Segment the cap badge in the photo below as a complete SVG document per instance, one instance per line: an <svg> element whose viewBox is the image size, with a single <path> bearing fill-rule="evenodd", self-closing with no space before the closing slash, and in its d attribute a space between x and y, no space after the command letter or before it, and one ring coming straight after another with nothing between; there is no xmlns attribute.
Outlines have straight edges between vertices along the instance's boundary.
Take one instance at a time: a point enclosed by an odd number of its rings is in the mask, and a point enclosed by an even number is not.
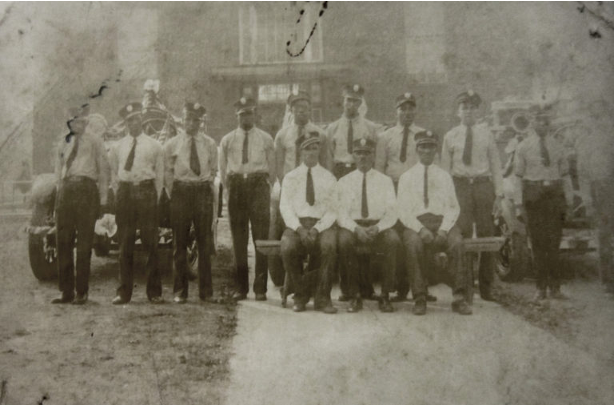
<svg viewBox="0 0 614 406"><path fill-rule="evenodd" d="M361 142L361 146L365 146L366 145L366 141L363 137L363 139L361 139L360 144Z"/></svg>
<svg viewBox="0 0 614 406"><path fill-rule="evenodd" d="M474 94L473 90L468 90L467 94L470 96L473 96Z"/></svg>
<svg viewBox="0 0 614 406"><path fill-rule="evenodd" d="M404 94L404 97L407 99L411 98L411 93L408 92Z"/></svg>
<svg viewBox="0 0 614 406"><path fill-rule="evenodd" d="M246 103L246 99L245 97L241 97L240 102L241 104L245 105Z"/></svg>
<svg viewBox="0 0 614 406"><path fill-rule="evenodd" d="M132 105L128 105L126 108L127 112L132 112L133 108Z"/></svg>
<svg viewBox="0 0 614 406"><path fill-rule="evenodd" d="M432 137L433 135L431 131L427 131L426 135L429 137Z"/></svg>
<svg viewBox="0 0 614 406"><path fill-rule="evenodd" d="M194 110L199 110L201 106L200 105L199 103L195 103L194 106Z"/></svg>
<svg viewBox="0 0 614 406"><path fill-rule="evenodd" d="M354 92L358 92L360 90L360 86L357 84L356 83L353 87Z"/></svg>
<svg viewBox="0 0 614 406"><path fill-rule="evenodd" d="M298 96L299 92L298 89L294 89L293 88L292 93L294 96Z"/></svg>

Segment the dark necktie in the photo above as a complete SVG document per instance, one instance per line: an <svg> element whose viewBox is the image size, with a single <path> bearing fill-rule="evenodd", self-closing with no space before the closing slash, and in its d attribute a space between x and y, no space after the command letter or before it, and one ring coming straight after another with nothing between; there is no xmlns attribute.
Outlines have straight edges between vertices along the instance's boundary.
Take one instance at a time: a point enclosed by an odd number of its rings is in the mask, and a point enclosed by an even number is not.
<svg viewBox="0 0 614 406"><path fill-rule="evenodd" d="M304 130L304 126L299 126L297 132L297 141L295 147L295 167L298 167L300 164L300 146L301 138L303 134Z"/></svg>
<svg viewBox="0 0 614 406"><path fill-rule="evenodd" d="M368 205L367 194L366 173L364 173L363 176L362 189L361 210L361 214L362 218L368 218L369 214Z"/></svg>
<svg viewBox="0 0 614 406"><path fill-rule="evenodd" d="M424 173L424 177L423 196L424 204L425 208L428 208L429 203L428 192L428 166L425 166Z"/></svg>
<svg viewBox="0 0 614 406"><path fill-rule="evenodd" d="M133 136L133 144L129 154L125 163L124 170L129 171L131 171L132 167L134 163L136 146L137 144L137 138Z"/></svg>
<svg viewBox="0 0 614 406"><path fill-rule="evenodd" d="M540 144L540 152L543 164L547 167L550 166L550 160L549 153L546 146L545 140L545 136L539 136Z"/></svg>
<svg viewBox="0 0 614 406"><path fill-rule="evenodd" d="M245 131L244 134L244 138L242 154L242 163L244 164L248 163L248 131Z"/></svg>
<svg viewBox="0 0 614 406"><path fill-rule="evenodd" d="M311 168L308 168L307 176L306 189L306 199L307 203L311 206L313 206L315 202L315 194L313 180L311 172Z"/></svg>
<svg viewBox="0 0 614 406"><path fill-rule="evenodd" d="M66 161L66 174L67 174L70 168L76 157L78 151L79 143L79 139L80 138L75 135L73 135L74 139L74 145Z"/></svg>
<svg viewBox="0 0 614 406"><path fill-rule="evenodd" d="M190 169L198 176L199 176L201 172L200 163L197 150L195 138L196 137L192 136L191 139L190 161Z"/></svg>
<svg viewBox="0 0 614 406"><path fill-rule="evenodd" d="M404 126L403 131L403 137L401 147L400 156L400 160L403 164L406 160L407 156L406 157L407 152L407 148L409 135L409 128L408 126Z"/></svg>
<svg viewBox="0 0 614 406"><path fill-rule="evenodd" d="M472 128L471 126L467 126L466 138L463 153L462 160L465 165L471 165L472 159L472 155L473 135Z"/></svg>
<svg viewBox="0 0 614 406"><path fill-rule="evenodd" d="M348 119L349 125L348 125L347 144L348 142L347 147L348 153L352 154L353 152L353 128L352 121Z"/></svg>

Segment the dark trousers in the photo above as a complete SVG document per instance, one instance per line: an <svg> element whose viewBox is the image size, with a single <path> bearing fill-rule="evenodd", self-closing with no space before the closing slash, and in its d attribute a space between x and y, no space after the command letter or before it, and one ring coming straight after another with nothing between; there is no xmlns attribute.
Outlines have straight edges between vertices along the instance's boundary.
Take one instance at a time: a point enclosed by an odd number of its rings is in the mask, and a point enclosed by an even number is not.
<svg viewBox="0 0 614 406"><path fill-rule="evenodd" d="M459 228L464 238L473 238L473 225L475 222L477 238L494 236L495 232L495 228L492 216L492 212L495 199L495 191L493 183L490 180L478 178L472 183L469 178L453 177L456 193L460 208L460 214L456 224ZM493 253L482 253L480 258L479 271L479 285L481 293L485 293L490 290L494 277L494 257Z"/></svg>
<svg viewBox="0 0 614 406"><path fill-rule="evenodd" d="M89 284L90 264L94 233L94 227L100 208L99 194L96 183L91 179L84 177L80 177L73 180L67 179L63 180L60 186L56 202L57 251L58 258L59 290L66 296L74 296L75 284L75 278L73 252L75 245L75 238L77 238L76 245L77 256L76 261L76 294L88 294Z"/></svg>
<svg viewBox="0 0 614 406"><path fill-rule="evenodd" d="M472 293L469 287L473 282L472 276L463 263L463 238L459 228L455 226L448 233L446 241L435 241L430 244L425 244L418 233L405 227L402 239L406 254L406 262L411 282L413 295L416 300L425 299L427 293L428 279L436 279L441 280L453 288L454 301L465 300L471 301L470 294ZM448 257L448 265L446 270L442 270L444 275L431 275L435 270L434 255L439 252L445 252Z"/></svg>
<svg viewBox="0 0 614 406"><path fill-rule="evenodd" d="M384 255L384 261L382 269L382 280L381 291L382 295L387 295L394 290L394 282L398 248L400 244L400 240L396 232L392 229L388 229L380 232L370 244L364 244L358 241L354 233L344 228L340 228L338 232L338 247L339 263L347 270L348 284L348 289L347 293L349 297L356 298L360 292L360 285L371 285L369 273L369 257L379 253ZM365 264L365 256L367 260Z"/></svg>
<svg viewBox="0 0 614 406"><path fill-rule="evenodd" d="M333 174L336 178L338 180L342 177L350 173L356 169L356 165L352 163L353 164L348 164L342 163L336 162L338 163L334 163L332 172Z"/></svg>
<svg viewBox="0 0 614 406"><path fill-rule="evenodd" d="M272 217L270 222L269 235L269 240L280 240L286 227L280 212L279 201L276 201L273 207L271 207ZM284 275L285 273L281 256L270 256L268 259L268 267L272 275ZM280 282L283 286L283 281L273 281L277 284Z"/></svg>
<svg viewBox="0 0 614 406"><path fill-rule="evenodd" d="M331 302L330 294L332 285L332 277L336 261L337 233L334 226L318 234L319 235L313 247L305 247L296 231L288 228L284 231L281 241L281 248L283 263L290 277L294 292L295 301L307 302L315 285L315 303L324 305ZM310 268L314 268L309 272L305 272L303 268L303 260L308 254L310 258Z"/></svg>
<svg viewBox="0 0 614 406"><path fill-rule="evenodd" d="M137 185L125 182L119 183L116 199L116 220L118 231L120 266L120 285L117 290L117 295L126 300L130 300L132 295L134 274L134 250L137 228L140 233L140 238L147 257L146 266L148 277L146 292L148 298L161 296L162 292L157 250L158 242L158 231L157 194L153 180L142 182Z"/></svg>
<svg viewBox="0 0 614 406"><path fill-rule="evenodd" d="M269 231L270 215L270 187L267 174L253 174L245 178L240 175L229 175L228 180L228 208L236 268L235 280L238 293L248 294L249 290L249 274L247 258L247 247L249 239L249 227L251 222L252 240L266 239ZM256 251L255 276L253 288L254 293L267 293L267 271L268 267L266 255Z"/></svg>
<svg viewBox="0 0 614 406"><path fill-rule="evenodd" d="M183 298L188 298L188 268L187 249L191 226L194 225L194 231L198 254L199 296L204 299L213 295L211 268L211 250L213 242L212 228L213 206L213 191L211 182L189 183L176 181L173 185L172 195L170 204L172 225L174 240L174 247L173 258L175 267L174 288L174 294Z"/></svg>
<svg viewBox="0 0 614 406"><path fill-rule="evenodd" d="M602 282L607 285L612 292L614 292L614 265L613 254L614 232L614 187L611 180L597 180L592 182L591 186L591 190L594 209L594 226L597 231L600 275Z"/></svg>
<svg viewBox="0 0 614 406"><path fill-rule="evenodd" d="M536 267L537 288L544 291L547 287L555 289L560 288L559 252L566 204L563 188L560 183L549 186L543 186L538 184L523 182L523 202L527 216L527 225L532 245L533 255Z"/></svg>

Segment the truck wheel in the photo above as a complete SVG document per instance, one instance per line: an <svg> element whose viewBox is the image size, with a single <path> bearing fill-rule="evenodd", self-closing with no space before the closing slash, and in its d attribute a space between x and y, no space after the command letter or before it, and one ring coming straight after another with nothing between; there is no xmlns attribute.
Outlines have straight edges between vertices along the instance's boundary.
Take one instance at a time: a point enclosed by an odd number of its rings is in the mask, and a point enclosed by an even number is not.
<svg viewBox="0 0 614 406"><path fill-rule="evenodd" d="M515 233L506 239L496 258L496 272L501 280L509 282L515 282L521 280L529 269L530 263L530 256L526 241L527 238Z"/></svg>
<svg viewBox="0 0 614 406"><path fill-rule="evenodd" d="M29 232L28 241L28 249L30 265L34 275L38 280L45 281L53 280L58 277L57 262L57 258L55 250L55 235L37 234L39 233ZM41 227L48 226L47 218L50 214L49 208L47 204L40 203L36 203L33 208L32 217L30 223L32 227ZM47 245L54 248L45 253L45 238L47 238Z"/></svg>
<svg viewBox="0 0 614 406"><path fill-rule="evenodd" d="M94 252L97 257L108 257L110 250L110 241L109 237L96 235L94 239L94 245L93 243Z"/></svg>
<svg viewBox="0 0 614 406"><path fill-rule="evenodd" d="M194 227L192 226L189 234L187 248L188 280L193 281L197 280L198 276L198 248L195 233Z"/></svg>

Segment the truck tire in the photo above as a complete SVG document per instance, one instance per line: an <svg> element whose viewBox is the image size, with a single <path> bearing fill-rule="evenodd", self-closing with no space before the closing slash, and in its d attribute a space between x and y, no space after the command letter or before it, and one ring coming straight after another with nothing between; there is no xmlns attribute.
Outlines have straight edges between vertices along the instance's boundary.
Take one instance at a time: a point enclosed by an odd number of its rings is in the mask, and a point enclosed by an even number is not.
<svg viewBox="0 0 614 406"><path fill-rule="evenodd" d="M93 243L94 252L97 257L105 257L109 256L110 248L111 243L109 238L105 236L100 236L96 235L94 238L94 245Z"/></svg>
<svg viewBox="0 0 614 406"><path fill-rule="evenodd" d="M44 234L38 234L30 232L28 236L28 249L30 265L33 273L36 278L41 281L49 281L57 278L58 274L57 265L57 256L47 257L44 250ZM34 204L30 225L36 227L47 226L47 218L50 214L49 208L49 204L41 203L38 202ZM50 239L55 243L55 237L53 234Z"/></svg>
<svg viewBox="0 0 614 406"><path fill-rule="evenodd" d="M496 271L500 279L507 282L516 282L522 280L529 272L531 264L531 258L525 237L515 233L508 237L496 256Z"/></svg>

